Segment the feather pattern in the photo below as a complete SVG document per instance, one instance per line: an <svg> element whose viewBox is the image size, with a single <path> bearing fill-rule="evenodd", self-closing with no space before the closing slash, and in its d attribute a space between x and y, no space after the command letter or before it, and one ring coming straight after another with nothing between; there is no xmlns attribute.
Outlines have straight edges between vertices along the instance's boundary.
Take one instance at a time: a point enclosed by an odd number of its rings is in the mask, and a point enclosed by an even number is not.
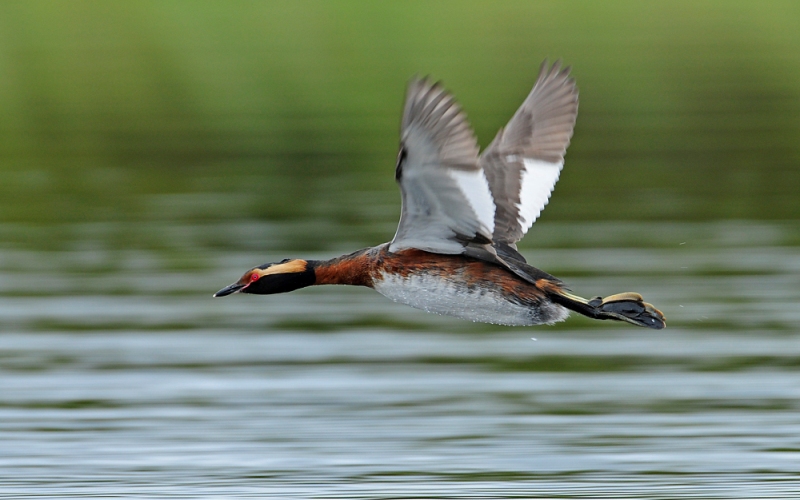
<svg viewBox="0 0 800 500"><path fill-rule="evenodd" d="M505 128L500 130L494 139L481 156L480 163L489 182L496 208L493 240L497 243L503 243L513 248L533 224L548 201L564 163L564 156L572 135L577 115L578 103L578 93L573 79L569 77L569 67L562 69L559 61L549 68L545 60L541 67L538 79L531 92Z"/></svg>
<svg viewBox="0 0 800 500"><path fill-rule="evenodd" d="M521 106L480 157L474 134L458 104L441 86L426 79L413 79L408 88L401 127L401 143L395 175L401 189L403 208L399 225L390 249L394 251L411 248L444 254L467 254L495 261L498 246L512 252L546 205L563 168L565 152L571 138L577 114L578 92L567 68L562 69L558 61L550 68L546 60L542 65L537 82Z"/></svg>
<svg viewBox="0 0 800 500"><path fill-rule="evenodd" d="M472 241L490 241L494 231L495 207L488 182L478 161L478 147L474 134L458 104L439 84L423 79L415 79L409 84L401 127L401 142L396 171L396 178L400 184L403 207L397 231L390 248L394 251L411 248L444 254L459 254L464 252L465 245Z"/></svg>

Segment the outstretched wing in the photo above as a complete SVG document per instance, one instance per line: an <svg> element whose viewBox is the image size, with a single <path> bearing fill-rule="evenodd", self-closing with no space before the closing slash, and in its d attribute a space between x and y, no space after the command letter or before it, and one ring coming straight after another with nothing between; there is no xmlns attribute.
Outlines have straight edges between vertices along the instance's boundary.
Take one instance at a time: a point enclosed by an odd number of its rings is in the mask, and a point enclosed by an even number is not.
<svg viewBox="0 0 800 500"><path fill-rule="evenodd" d="M478 160L478 147L474 134L458 104L441 86L426 79L413 79L408 88L401 128L401 140L395 176L400 185L402 197L402 212L396 235L390 245L390 251L413 248L440 254L461 254L469 243L490 243L495 227L495 208L488 182Z"/></svg>
<svg viewBox="0 0 800 500"><path fill-rule="evenodd" d="M480 163L489 182L496 209L494 222L493 239L496 243L509 245L512 249L530 228L548 201L564 163L564 155L572 135L578 108L578 92L573 79L569 77L569 67L562 69L559 61L549 68L546 59L542 64L539 76L531 92L505 128L501 129L480 157Z"/></svg>

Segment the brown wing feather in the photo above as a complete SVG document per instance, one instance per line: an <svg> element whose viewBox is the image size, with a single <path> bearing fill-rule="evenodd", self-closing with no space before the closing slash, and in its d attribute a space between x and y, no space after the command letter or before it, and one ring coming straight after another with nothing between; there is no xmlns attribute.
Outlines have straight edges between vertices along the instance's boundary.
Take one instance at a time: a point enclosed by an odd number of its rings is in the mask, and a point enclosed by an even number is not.
<svg viewBox="0 0 800 500"><path fill-rule="evenodd" d="M401 126L401 130L408 131L418 128L422 129L430 146L434 149L441 166L466 170L479 170L477 140L465 114L452 96L438 82L434 83L427 79L416 78L409 84ZM401 137L401 147L396 170L396 179L400 179L402 175L402 167L408 153L405 142L408 137Z"/></svg>
<svg viewBox="0 0 800 500"><path fill-rule="evenodd" d="M477 141L464 113L453 98L440 84L424 79L415 79L410 82L406 98L401 128L401 141L396 170L396 179L400 185L403 207L396 235L391 244L392 252L409 247L444 254L461 254L471 242L490 242L494 227L494 205L490 189L479 163Z"/></svg>
<svg viewBox="0 0 800 500"><path fill-rule="evenodd" d="M527 231L533 221L527 221L520 215L522 180L526 159L537 160L554 164L563 163L564 155L569 144L577 115L578 103L578 93L573 79L569 77L569 67L562 69L559 61L549 68L544 60L537 81L529 95L505 128L501 129L481 157L480 161L489 182L496 206L494 240L513 246ZM541 189L551 189L551 185Z"/></svg>

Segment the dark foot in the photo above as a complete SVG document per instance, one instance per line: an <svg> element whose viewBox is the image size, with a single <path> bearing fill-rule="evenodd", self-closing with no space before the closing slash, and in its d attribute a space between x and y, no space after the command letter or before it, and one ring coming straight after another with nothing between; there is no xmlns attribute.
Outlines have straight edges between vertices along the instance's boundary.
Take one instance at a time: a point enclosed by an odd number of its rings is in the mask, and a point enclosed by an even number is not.
<svg viewBox="0 0 800 500"><path fill-rule="evenodd" d="M637 293L628 292L613 295L603 298L598 297L589 301L589 305L595 308L599 312L599 316L628 322L640 326L656 329L661 329L665 328L666 324L664 315L657 309L649 303L644 302L642 296Z"/></svg>

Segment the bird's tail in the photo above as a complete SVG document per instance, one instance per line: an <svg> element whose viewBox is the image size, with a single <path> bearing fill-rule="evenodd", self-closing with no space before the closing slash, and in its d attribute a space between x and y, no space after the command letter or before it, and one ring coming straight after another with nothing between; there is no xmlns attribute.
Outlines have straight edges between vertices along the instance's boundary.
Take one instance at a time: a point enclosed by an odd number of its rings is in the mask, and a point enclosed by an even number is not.
<svg viewBox="0 0 800 500"><path fill-rule="evenodd" d="M550 291L550 298L556 303L576 312L595 319L609 319L628 322L635 325L657 329L663 329L667 325L663 313L650 304L645 302L640 294L632 292L626 292L612 295L604 298L598 297L588 300L570 293L562 289L556 292Z"/></svg>

